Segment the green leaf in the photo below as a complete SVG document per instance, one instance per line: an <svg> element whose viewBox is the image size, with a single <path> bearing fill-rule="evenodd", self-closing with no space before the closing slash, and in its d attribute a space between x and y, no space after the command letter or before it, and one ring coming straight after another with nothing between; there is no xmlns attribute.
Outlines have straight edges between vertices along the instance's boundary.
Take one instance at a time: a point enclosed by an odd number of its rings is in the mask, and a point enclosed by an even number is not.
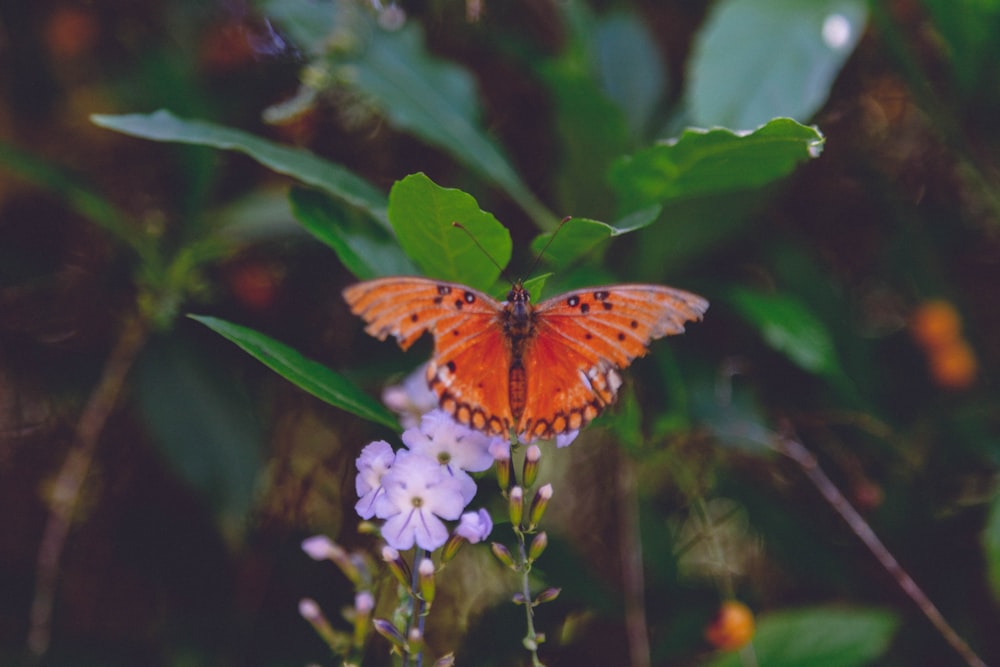
<svg viewBox="0 0 1000 667"><path fill-rule="evenodd" d="M687 102L695 123L706 126L719 125L734 128L755 128L773 117L784 116L807 122L827 99L833 81L864 31L867 18L866 0L723 0L716 4L704 28L698 32L688 68Z"/></svg>
<svg viewBox="0 0 1000 667"><path fill-rule="evenodd" d="M512 254L512 244L509 232L492 214L482 211L473 197L459 190L439 187L423 173L408 176L394 184L389 196L389 218L404 251L420 268L423 273L431 277L462 283L483 290L489 290L501 273L500 267L506 266ZM454 227L453 222L460 222L467 231Z"/></svg>
<svg viewBox="0 0 1000 667"><path fill-rule="evenodd" d="M721 128L710 130L687 129L674 141L658 144L621 159L613 165L610 175L611 182L628 211L633 211L650 205L695 197L704 197L742 190L759 188L789 174L799 164L819 155L824 139L816 128L804 126L790 119L779 118L773 120L751 133L740 133Z"/></svg>
<svg viewBox="0 0 1000 667"><path fill-rule="evenodd" d="M418 270L404 253L391 233L383 228L369 224L369 220L358 216L354 211L347 210L319 191L296 187L289 193L292 210L299 222L316 238L334 250L341 262L360 280L389 275L416 275Z"/></svg>
<svg viewBox="0 0 1000 667"><path fill-rule="evenodd" d="M492 140L481 128L476 90L472 76L463 68L430 55L424 46L422 31L417 24L411 23L395 33L374 28L370 45L353 64L352 85L376 100L382 112L393 126L412 133L431 144L440 147L484 177L502 187L540 226L553 227L557 219L533 195Z"/></svg>
<svg viewBox="0 0 1000 667"><path fill-rule="evenodd" d="M995 598L1000 599L1000 494L996 494L992 501L982 536L983 545L986 559L989 579Z"/></svg>
<svg viewBox="0 0 1000 667"><path fill-rule="evenodd" d="M667 75L661 54L646 22L640 19L635 13L615 12L603 18L597 25L593 38L594 52L601 86L606 96L617 105L624 115L632 136L641 139L648 130L655 113L667 91Z"/></svg>
<svg viewBox="0 0 1000 667"><path fill-rule="evenodd" d="M213 357L174 334L168 337L153 337L137 362L135 375L138 404L160 453L182 479L199 493L213 509L224 533L232 538L247 527L246 519L253 505L256 487L263 463L264 425L254 418L256 408L247 394L232 379L232 370Z"/></svg>
<svg viewBox="0 0 1000 667"><path fill-rule="evenodd" d="M252 329L210 316L188 316L215 331L237 345L290 382L329 404L395 430L399 429L397 420L387 408L355 386L341 375L315 361L306 358L290 347Z"/></svg>
<svg viewBox="0 0 1000 667"><path fill-rule="evenodd" d="M103 229L128 246L149 266L160 264L156 249L150 238L140 232L138 226L130 224L127 215L104 197L96 192L79 177L7 142L0 141L0 167L22 178L55 194L73 211Z"/></svg>
<svg viewBox="0 0 1000 667"><path fill-rule="evenodd" d="M773 667L862 667L871 663L886 652L899 622L895 614L877 609L825 608L816 607L766 614L759 616L753 646L758 664ZM742 663L739 653L730 653L708 663L708 667L740 667Z"/></svg>
<svg viewBox="0 0 1000 667"><path fill-rule="evenodd" d="M103 115L92 115L91 119L96 125L134 136L157 141L185 143L241 152L276 172L288 175L325 192L337 199L365 211L381 223L386 221L386 199L374 186L346 169L302 149L284 146L242 131L203 121L180 119L164 109L151 114Z"/></svg>
<svg viewBox="0 0 1000 667"><path fill-rule="evenodd" d="M783 354L798 366L810 372L831 377L843 377L833 341L826 327L801 301L790 295L765 293L736 287L728 295L729 302L748 322L756 328L765 342L774 349Z"/></svg>
<svg viewBox="0 0 1000 667"><path fill-rule="evenodd" d="M586 218L571 218L555 231L539 235L532 241L531 248L536 254L544 251L544 258L559 266L564 266L581 257L611 238L648 226L658 218L662 210L661 205L655 204L625 216L614 225Z"/></svg>

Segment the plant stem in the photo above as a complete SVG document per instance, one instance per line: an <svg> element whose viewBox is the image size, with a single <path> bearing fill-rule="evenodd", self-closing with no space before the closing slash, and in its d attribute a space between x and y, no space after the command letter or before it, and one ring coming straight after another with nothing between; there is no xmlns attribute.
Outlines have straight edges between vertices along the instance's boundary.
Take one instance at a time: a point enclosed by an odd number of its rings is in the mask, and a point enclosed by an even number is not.
<svg viewBox="0 0 1000 667"><path fill-rule="evenodd" d="M620 550L624 594L626 635L629 649L630 663L632 667L649 667L651 663L644 599L645 595L644 571L642 557L643 551L639 523L639 508L635 469L635 462L627 456L623 456L618 467L618 489L619 523L621 527Z"/></svg>
<svg viewBox="0 0 1000 667"><path fill-rule="evenodd" d="M524 602L527 631L523 641L525 648L531 652L533 667L545 667L538 657L537 650L538 643L537 633L534 627L532 599L530 589L530 575L531 565L528 559L526 545L525 534L518 526L514 526L514 531L517 538L520 561L518 564L518 568L522 575L522 593L524 597Z"/></svg>
<svg viewBox="0 0 1000 667"><path fill-rule="evenodd" d="M126 323L107 359L101 377L89 398L76 424L74 441L56 479L50 498L50 511L38 549L35 591L30 613L26 648L29 660L38 661L47 651L50 643L52 615L61 561L76 507L80 497L82 488L91 466L100 435L116 403L127 376L149 333L147 322L138 316L132 316Z"/></svg>
<svg viewBox="0 0 1000 667"><path fill-rule="evenodd" d="M790 437L772 434L771 441L774 448L782 454L796 462L824 498L839 514L901 588L912 600L952 648L972 667L986 667L986 663L981 659L952 627L937 608L881 541L869 525L819 466L817 459L803 444Z"/></svg>

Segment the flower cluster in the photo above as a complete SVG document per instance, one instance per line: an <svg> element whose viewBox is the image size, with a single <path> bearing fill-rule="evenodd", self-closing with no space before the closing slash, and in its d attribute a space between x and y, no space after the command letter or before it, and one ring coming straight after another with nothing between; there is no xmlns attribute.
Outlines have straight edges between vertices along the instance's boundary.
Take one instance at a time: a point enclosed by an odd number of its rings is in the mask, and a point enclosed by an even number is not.
<svg viewBox="0 0 1000 667"><path fill-rule="evenodd" d="M492 526L486 511L462 513L476 494L476 485L469 473L487 470L494 462L491 448L496 451L498 438L490 437L458 424L444 411L434 410L422 416L418 426L409 428L401 435L406 448L395 452L386 441L372 442L363 449L356 462L359 473L356 480L356 489L359 496L355 509L363 519L379 518L385 520L380 533L392 549L407 550L415 545L429 551L442 547L448 539L448 530L442 520L461 520L459 534L470 542L478 541L488 535Z"/></svg>

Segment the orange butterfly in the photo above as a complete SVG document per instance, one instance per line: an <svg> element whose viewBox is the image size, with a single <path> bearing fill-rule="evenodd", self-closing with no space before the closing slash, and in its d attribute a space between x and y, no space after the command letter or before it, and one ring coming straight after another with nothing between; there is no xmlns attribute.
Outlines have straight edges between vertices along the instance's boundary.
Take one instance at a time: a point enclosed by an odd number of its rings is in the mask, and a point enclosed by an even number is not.
<svg viewBox="0 0 1000 667"><path fill-rule="evenodd" d="M510 436L511 429L524 443L578 431L613 402L622 382L618 371L646 352L650 340L682 332L686 321L700 320L709 305L705 298L678 289L648 284L626 284L574 290L533 305L521 282L515 283L504 303L464 285L419 277L388 277L351 285L342 292L353 313L367 321L366 332L382 341L391 334L405 351L427 330L434 336L435 351L425 373L429 385L439 397L440 405L459 422L493 435Z"/></svg>

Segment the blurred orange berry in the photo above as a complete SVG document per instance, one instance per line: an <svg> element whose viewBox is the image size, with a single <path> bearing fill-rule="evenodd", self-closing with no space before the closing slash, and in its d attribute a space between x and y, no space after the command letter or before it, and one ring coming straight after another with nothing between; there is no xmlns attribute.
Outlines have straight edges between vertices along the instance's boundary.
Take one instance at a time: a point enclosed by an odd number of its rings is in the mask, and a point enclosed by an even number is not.
<svg viewBox="0 0 1000 667"><path fill-rule="evenodd" d="M716 617L712 623L706 627L704 634L707 641L717 648L724 651L734 651L744 646L752 639L755 629L755 623L752 611L744 603L734 600L728 600L723 602Z"/></svg>
<svg viewBox="0 0 1000 667"><path fill-rule="evenodd" d="M81 8L65 6L56 9L49 18L45 26L45 41L50 52L53 56L64 59L71 59L80 56L93 49L96 43L100 29L99 23L93 14Z"/></svg>
<svg viewBox="0 0 1000 667"><path fill-rule="evenodd" d="M265 310L271 306L276 299L279 287L283 277L283 273L279 267L260 261L247 261L230 267L227 276L230 287L238 301L253 310Z"/></svg>
<svg viewBox="0 0 1000 667"><path fill-rule="evenodd" d="M910 329L913 337L921 347L930 350L950 344L960 338L961 333L961 318L954 306L949 302L942 300L930 300L920 305L913 314L910 321Z"/></svg>
<svg viewBox="0 0 1000 667"><path fill-rule="evenodd" d="M930 351L928 360L931 374L936 384L947 389L965 389L972 385L975 379L977 371L977 362L974 352L967 342L959 338L947 344L936 348Z"/></svg>

